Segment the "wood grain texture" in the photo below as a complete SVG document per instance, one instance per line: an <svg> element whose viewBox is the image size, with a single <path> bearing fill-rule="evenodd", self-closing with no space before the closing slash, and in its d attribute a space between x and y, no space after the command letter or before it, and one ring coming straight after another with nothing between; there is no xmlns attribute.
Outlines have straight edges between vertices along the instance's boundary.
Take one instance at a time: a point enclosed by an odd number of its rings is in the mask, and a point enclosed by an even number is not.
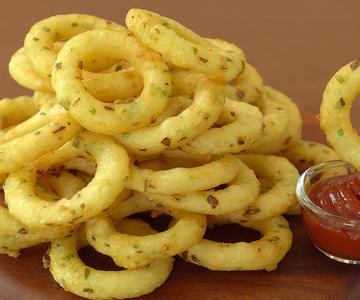
<svg viewBox="0 0 360 300"><path fill-rule="evenodd" d="M326 83L335 71L344 64L359 57L360 45L357 41L360 19L358 15L360 2L356 0L338 1L334 0L274 1L241 1L233 0L211 1L206 0L190 1L147 1L143 0L123 1L114 0L98 1L77 0L49 1L37 0L27 1L14 0L3 1L0 16L1 45L0 52L0 84L1 96L13 96L30 93L15 84L8 75L7 66L11 54L23 44L24 36L33 23L50 15L74 12L93 14L122 23L127 10L132 7L143 7L177 19L204 36L224 38L238 44L246 53L249 61L257 67L267 83L285 92L304 108L303 115L305 125L303 137L315 140L324 141L313 113L318 113L322 93ZM305 234L299 218L291 218L291 224L294 231L294 243L292 249L276 271L272 272L214 272L189 264L177 259L173 272L167 282L152 294L140 299L197 299L218 300L243 299L248 300L309 299L360 300L360 267L343 265L329 260L315 249ZM79 299L75 296L60 290L48 271L42 268L41 258L47 247L41 246L25 250L20 258L16 259L0 256L0 300ZM356 127L360 129L359 109L355 108L353 115L353 121ZM232 236L238 232L229 232Z"/></svg>

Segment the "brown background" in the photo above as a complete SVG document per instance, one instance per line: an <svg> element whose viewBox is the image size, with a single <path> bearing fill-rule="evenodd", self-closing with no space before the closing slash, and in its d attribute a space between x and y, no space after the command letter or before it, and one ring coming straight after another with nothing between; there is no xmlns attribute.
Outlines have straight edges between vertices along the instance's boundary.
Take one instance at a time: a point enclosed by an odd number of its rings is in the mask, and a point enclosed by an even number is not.
<svg viewBox="0 0 360 300"><path fill-rule="evenodd" d="M6 0L1 2L0 19L1 44L0 59L0 90L2 96L13 96L28 92L17 86L8 75L7 66L10 55L22 45L24 36L33 23L50 15L74 12L93 14L122 23L127 10L132 7L143 7L177 19L202 35L222 38L236 43L246 52L248 60L256 66L267 83L285 92L303 107L314 112L318 112L322 92L328 80L336 70L344 64L360 56L359 34L360 30L360 1L232 1L228 0L214 1L114 1L87 1L83 0L71 1L32 1ZM295 241L292 250L276 271L269 274L265 272L231 273L211 272L197 267L176 262L175 270L166 285L145 299L197 299L204 297L211 299L321 299L360 299L360 267L341 265L330 261L317 252L304 234L298 219L292 222L295 232ZM12 260L0 255L0 299L75 299L56 289L48 272L43 270L40 263L41 252L36 249L29 249L19 260ZM306 124L305 136L315 138L321 137L313 114L304 115ZM355 122L360 129L360 121L354 109L353 114Z"/></svg>
<svg viewBox="0 0 360 300"><path fill-rule="evenodd" d="M256 66L263 76L266 82L289 94L295 101L317 113L324 85L337 69L349 61L360 57L359 31L360 27L360 2L356 0L348 1L325 0L285 1L261 1L257 0L241 1L230 0L212 1L207 0L155 1L138 0L132 1L110 0L94 1L78 0L46 1L34 0L30 1L6 0L1 2L0 19L1 45L0 62L0 71L1 79L0 86L1 96L16 96L23 91L8 77L7 66L10 55L22 45L24 36L34 22L51 15L74 12L93 14L122 23L128 9L134 7L146 8L176 19L203 35L221 38L237 43L246 53L248 60Z"/></svg>

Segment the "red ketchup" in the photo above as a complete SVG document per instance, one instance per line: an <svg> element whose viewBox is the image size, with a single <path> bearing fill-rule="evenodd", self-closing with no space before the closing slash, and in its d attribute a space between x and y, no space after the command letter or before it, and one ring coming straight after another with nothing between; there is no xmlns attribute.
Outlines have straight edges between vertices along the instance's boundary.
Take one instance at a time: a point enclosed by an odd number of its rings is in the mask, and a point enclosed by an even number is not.
<svg viewBox="0 0 360 300"><path fill-rule="evenodd" d="M313 186L308 193L309 197L314 204L331 214L349 219L360 221L360 172L349 175L331 177L320 181ZM347 226L338 221L333 220L329 217L325 219L304 209L303 214L304 223L310 236L315 244L324 251L338 257L356 260L360 259L360 226Z"/></svg>

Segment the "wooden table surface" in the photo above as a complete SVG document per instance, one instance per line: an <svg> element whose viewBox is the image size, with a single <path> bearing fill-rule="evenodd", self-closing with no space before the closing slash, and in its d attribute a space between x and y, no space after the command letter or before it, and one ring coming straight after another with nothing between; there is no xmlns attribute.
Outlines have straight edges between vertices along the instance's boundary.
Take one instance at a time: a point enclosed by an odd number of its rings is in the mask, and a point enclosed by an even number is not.
<svg viewBox="0 0 360 300"><path fill-rule="evenodd" d="M1 48L0 53L0 90L3 97L10 97L30 92L18 86L8 75L7 66L10 55L22 45L24 36L34 22L50 15L74 12L93 14L122 23L127 10L132 7L143 7L177 19L202 35L226 39L239 45L245 52L249 61L256 66L267 83L285 92L308 112L303 114L305 121L304 137L324 141L313 113L318 113L322 92L328 80L339 67L360 56L360 43L358 42L360 1L339 1L261 1L257 0L247 1L224 0L220 1L164 1L119 1L113 0L99 1L71 0L57 1L42 1L38 0L26 1L12 0L2 4L0 15ZM337 299L360 300L360 267L344 265L330 261L322 255L313 247L303 231L299 218L292 218L291 222L295 233L294 244L289 254L275 272L214 272L177 261L175 265L175 269L167 283L153 294L143 299L197 299L203 297L209 299ZM42 254L38 247L24 251L23 257L14 260L0 255L0 300L15 299L25 300L34 299L54 299L78 299L62 291L57 289L48 272L43 270L40 259ZM359 105L355 105L353 112L353 120L355 127L360 128Z"/></svg>

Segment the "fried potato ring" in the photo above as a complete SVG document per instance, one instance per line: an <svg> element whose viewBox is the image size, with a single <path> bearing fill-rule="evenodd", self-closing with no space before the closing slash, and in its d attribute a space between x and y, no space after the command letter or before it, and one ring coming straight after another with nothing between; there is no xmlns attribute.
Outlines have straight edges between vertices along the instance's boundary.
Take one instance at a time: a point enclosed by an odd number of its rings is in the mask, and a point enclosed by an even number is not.
<svg viewBox="0 0 360 300"><path fill-rule="evenodd" d="M96 30L88 31L78 35L67 42L58 55L56 66L53 70L53 86L61 103L80 124L91 131L107 134L118 134L146 126L164 110L168 103L168 98L171 94L171 80L167 65L160 55L145 47L126 29L114 31L106 30ZM95 55L109 55L127 59L131 64L143 77L145 84L144 88L140 96L134 100L123 103L105 105L87 92L81 81L81 62L86 61Z"/></svg>
<svg viewBox="0 0 360 300"><path fill-rule="evenodd" d="M259 240L248 243L244 242L230 243L222 243L204 239L199 242L186 251L181 254L182 258L191 263L205 267L211 270L233 271L238 270L264 270L271 271L275 269L280 261L282 260L290 248L292 243L292 233L285 218L278 216L267 220L256 222L243 224L238 220L233 222L246 227L254 229L261 232L262 236Z"/></svg>
<svg viewBox="0 0 360 300"><path fill-rule="evenodd" d="M163 194L168 195L181 193L185 193L204 190L213 188L230 181L234 179L240 167L238 159L230 155L226 155L219 159L200 166L189 168L185 168L179 167L167 170L156 171L149 169L143 169L132 165L130 169L130 177L127 183L126 187L133 190L140 192Z"/></svg>
<svg viewBox="0 0 360 300"><path fill-rule="evenodd" d="M49 77L45 77L40 75L34 70L27 57L26 52L24 48L20 48L13 54L10 60L9 65L9 72L12 78L20 85L27 88L35 91L39 91L52 92L51 81Z"/></svg>
<svg viewBox="0 0 360 300"><path fill-rule="evenodd" d="M172 195L146 194L149 200L150 200L168 207L199 213L211 215L221 215L240 210L245 210L252 206L258 197L259 191L259 183L253 171L244 164L245 163L240 162L240 167L236 176L233 180L210 190Z"/></svg>
<svg viewBox="0 0 360 300"><path fill-rule="evenodd" d="M187 144L181 147L181 149L187 152L199 154L215 154L236 153L251 148L254 143L259 139L262 133L263 123L263 117L258 108L249 104L235 101L226 98L224 108L217 122L217 125L224 125L219 128L211 128L199 135Z"/></svg>
<svg viewBox="0 0 360 300"><path fill-rule="evenodd" d="M9 212L7 208L0 206L0 253L10 255L8 256L16 257L20 255L20 250L26 248L39 244L51 241L52 240L62 238L73 231L74 227L61 227L41 229L30 228L14 218ZM39 189L36 192L41 192L42 196L47 197L48 201L53 201L56 197L56 195L52 195L47 191ZM68 185L72 186L75 181L67 181ZM40 188L42 186L35 186Z"/></svg>
<svg viewBox="0 0 360 300"><path fill-rule="evenodd" d="M35 92L33 98L34 102L38 109L37 113L20 123L16 124L17 125L5 129L0 140L2 143L10 141L16 138L21 137L42 127L50 123L55 120L61 116L68 116L69 120L71 119L75 125L76 123L79 130L80 127L75 120L72 119L64 108L56 104L56 98L54 94L50 94L41 92Z"/></svg>
<svg viewBox="0 0 360 300"><path fill-rule="evenodd" d="M24 121L32 116L37 112L37 108L34 102L33 97L29 96L21 96L14 98L4 98L0 100L0 120L1 136L4 131L3 129L11 126L16 125Z"/></svg>
<svg viewBox="0 0 360 300"><path fill-rule="evenodd" d="M20 254L20 250L26 248L43 243L48 242L52 240L61 238L65 236L74 229L70 227L61 227L42 229L37 229L29 228L25 225L20 222L10 215L9 211L5 207L0 207L0 222L1 226L0 233L0 254L4 254L8 255L12 257L18 257Z"/></svg>
<svg viewBox="0 0 360 300"><path fill-rule="evenodd" d="M193 97L196 87L202 79L204 75L198 72L196 72L192 70L186 70L178 68L175 68L175 69L171 71L172 87L172 95L175 96L184 96Z"/></svg>
<svg viewBox="0 0 360 300"><path fill-rule="evenodd" d="M234 79L238 74L242 73L245 67L245 58L243 52L233 44L232 50L223 50L172 19L166 18L152 12L140 9L132 9L128 11L125 22L127 26L142 42L168 59L175 65L185 69L192 69L198 72L206 74L209 78L222 81L229 81Z"/></svg>
<svg viewBox="0 0 360 300"><path fill-rule="evenodd" d="M82 232L77 232L69 237L56 241L52 242L49 254L50 260L50 270L55 280L64 289L79 296L91 299L120 299L137 297L151 292L157 288L166 281L172 269L173 263L173 258L169 257L162 257L154 260L144 267L133 270L109 271L98 270L85 265L76 252L86 245L85 236ZM146 235L156 233L145 223L138 220L126 220L127 224L119 228L126 233L130 231L130 234Z"/></svg>
<svg viewBox="0 0 360 300"><path fill-rule="evenodd" d="M263 129L262 134L252 146L248 149L246 151L250 153L270 153L280 151L276 148L274 149L274 141L282 140L287 132L289 124L289 116L285 108L282 104L276 102L264 93L262 97L256 104L260 109L264 116L263 119ZM280 148L277 142L276 146Z"/></svg>
<svg viewBox="0 0 360 300"><path fill-rule="evenodd" d="M272 154L282 150L296 143L301 139L302 125L302 120L300 112L296 104L289 98L284 94L277 90L269 86L264 86L263 91L270 99L281 105L286 112L288 116L289 123L287 129L283 134L276 137L270 142L264 144L257 148L251 150L252 153L267 154L269 153Z"/></svg>
<svg viewBox="0 0 360 300"><path fill-rule="evenodd" d="M156 258L163 257L173 256L182 252L201 240L206 230L206 216L187 212L175 209L170 209L161 205L157 205L147 200L145 195L136 192L133 196L110 211L111 217L99 217L86 224L86 233L87 239L91 246L101 253L112 257L115 263L120 266L130 269L141 267L146 265ZM115 226L115 222L131 215L148 211L154 211L166 214L172 216L177 222L165 231L158 233L139 237L132 235L120 233Z"/></svg>
<svg viewBox="0 0 360 300"><path fill-rule="evenodd" d="M84 132L79 135L54 152L47 155L35 162L16 172L10 174L6 180L4 186L4 190L7 196L6 200L10 211L17 219L29 226L36 227L67 226L81 223L97 215L105 209L112 205L123 189L129 174L129 163L127 153L121 146L116 144L112 139L97 134ZM89 184L70 199L63 198L56 202L50 203L38 197L34 192L33 187L37 172L43 172L47 170L53 165L62 161L65 161L86 151L94 158L97 164L97 171L94 177ZM97 198L102 195L101 201Z"/></svg>
<svg viewBox="0 0 360 300"><path fill-rule="evenodd" d="M93 96L102 101L107 102L111 102L115 100L125 100L139 95L143 87L142 79L138 73L132 68L120 69L121 65L117 63L117 67L113 72L99 73L90 72L85 70L82 71L82 81L85 87ZM9 65L9 71L13 79L22 86L35 91L40 91L52 93L53 91L50 78L39 75L32 67L26 56L24 48L20 48L11 58Z"/></svg>
<svg viewBox="0 0 360 300"><path fill-rule="evenodd" d="M300 141L292 145L285 150L279 153L288 159L291 163L295 165L300 172L304 171L308 168L314 165L329 161L335 160L339 160L339 157L334 150L325 145L312 141L300 140Z"/></svg>
<svg viewBox="0 0 360 300"><path fill-rule="evenodd" d="M57 54L54 48L54 43L58 41L68 40L77 35L83 32L95 29L101 29L118 30L120 26L112 22L92 16L76 14L70 14L66 15L59 15L48 18L34 24L26 36L24 44L26 51L26 55L35 71L42 77L51 77L52 70L55 63Z"/></svg>
<svg viewBox="0 0 360 300"><path fill-rule="evenodd" d="M263 177L271 180L274 184L268 191L259 195L253 206L243 211L236 211L224 216L225 219L234 220L240 220L243 222L249 222L265 220L275 216L280 215L288 210L289 208L297 203L295 192L295 188L299 175L297 170L286 158L277 156L269 155L243 154L236 156L239 158L253 170L258 177Z"/></svg>
<svg viewBox="0 0 360 300"><path fill-rule="evenodd" d="M62 114L47 124L21 136L15 137L10 139L5 133L0 142L0 173L7 173L15 171L23 167L33 161L39 158L45 154L55 150L74 137L80 128L76 121L75 121L67 114Z"/></svg>
<svg viewBox="0 0 360 300"><path fill-rule="evenodd" d="M168 148L173 149L183 145L206 130L218 119L224 104L224 99L221 85L204 78L197 86L192 104L176 116L170 117L158 125L143 128L116 136L115 139L123 145L133 153L140 155L146 154L149 155L159 153ZM177 98L172 98L171 102L176 102Z"/></svg>
<svg viewBox="0 0 360 300"><path fill-rule="evenodd" d="M224 92L226 97L234 100L241 101L249 103L253 103L257 100L262 96L263 83L263 79L255 68L251 65L247 64L243 73L237 77L237 78L225 85Z"/></svg>
<svg viewBox="0 0 360 300"><path fill-rule="evenodd" d="M343 160L353 165L358 169L360 169L360 157L359 153L360 145L360 138L357 130L353 128L350 115L352 106L360 91L360 76L359 59L350 63L338 70L328 83L323 94L323 99L320 108L320 125L326 136L329 143L334 149L340 157Z"/></svg>

